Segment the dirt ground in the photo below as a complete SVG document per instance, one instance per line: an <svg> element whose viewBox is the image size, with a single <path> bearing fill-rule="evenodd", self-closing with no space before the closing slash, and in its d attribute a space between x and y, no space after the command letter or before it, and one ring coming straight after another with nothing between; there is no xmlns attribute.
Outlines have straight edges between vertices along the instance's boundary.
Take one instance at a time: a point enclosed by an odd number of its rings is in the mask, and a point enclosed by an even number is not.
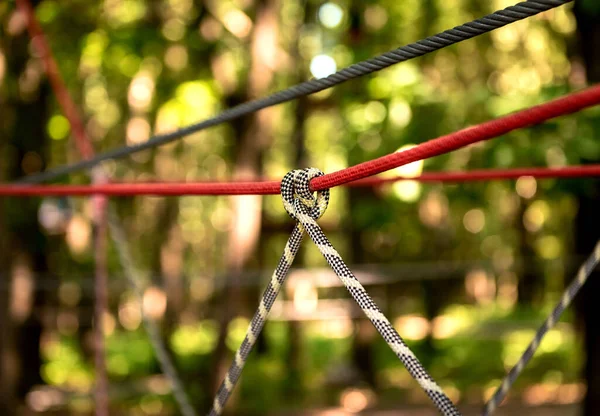
<svg viewBox="0 0 600 416"><path fill-rule="evenodd" d="M408 407L400 409L378 410L369 410L356 413L348 412L341 408L336 408L312 410L293 412L271 413L268 416L353 416L357 415L364 416L439 416L439 413L430 408L420 407ZM504 406L498 409L494 414L496 416L515 416L519 415L552 416L580 416L580 406L576 404L573 405L554 405L530 407L517 405ZM463 416L477 416L481 415L481 407L470 407L467 406L459 408Z"/></svg>

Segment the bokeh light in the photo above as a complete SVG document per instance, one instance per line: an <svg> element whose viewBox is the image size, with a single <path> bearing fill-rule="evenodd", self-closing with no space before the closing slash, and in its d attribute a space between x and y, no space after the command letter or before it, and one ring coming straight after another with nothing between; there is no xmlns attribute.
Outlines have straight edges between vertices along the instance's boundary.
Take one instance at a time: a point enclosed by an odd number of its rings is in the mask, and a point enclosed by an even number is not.
<svg viewBox="0 0 600 416"><path fill-rule="evenodd" d="M330 28L335 28L339 26L342 21L344 14L343 9L336 3L329 2L322 5L319 9L318 15L321 22L325 27Z"/></svg>
<svg viewBox="0 0 600 416"><path fill-rule="evenodd" d="M311 60L310 67L310 71L312 75L316 78L324 78L336 72L337 68L336 62L331 56L327 55L317 55Z"/></svg>

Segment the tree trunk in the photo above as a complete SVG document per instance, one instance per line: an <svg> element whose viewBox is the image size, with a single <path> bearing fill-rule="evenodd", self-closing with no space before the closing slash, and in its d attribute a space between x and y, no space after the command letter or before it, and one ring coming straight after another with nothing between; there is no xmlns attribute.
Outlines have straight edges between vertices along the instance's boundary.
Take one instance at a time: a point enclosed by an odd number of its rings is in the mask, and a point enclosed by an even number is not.
<svg viewBox="0 0 600 416"><path fill-rule="evenodd" d="M365 317L357 304L351 302L353 308L360 312L360 318L355 319L352 343L351 358L352 370L357 372L358 381L363 382L374 388L376 387L376 374L375 365L372 349L374 339L377 335L369 319ZM351 243L351 256L347 260L351 263L360 263L365 262L364 250L361 244L361 231L356 228L354 218L357 207L361 206L361 201L375 199L373 189L348 188L349 222L345 228L347 238ZM349 9L350 30L349 42L358 50L363 40L363 25L362 16L364 5L359 1L353 1Z"/></svg>
<svg viewBox="0 0 600 416"><path fill-rule="evenodd" d="M231 218L227 259L228 278L220 303L220 327L217 345L213 358L211 390L216 391L230 363L226 353L225 343L229 322L240 311L239 307L244 297L240 289L239 273L253 260L259 243L262 203L262 196L245 195L231 197ZM261 0L256 4L256 16L250 44L250 67L246 92L228 101L229 107L266 94L271 83L275 68L277 45L277 18L278 4L277 0ZM238 180L256 180L262 173L262 159L264 151L271 141L272 129L272 110L264 110L243 118L233 124L236 135L234 178ZM253 301L253 308L258 305Z"/></svg>
<svg viewBox="0 0 600 416"><path fill-rule="evenodd" d="M9 249L4 252L14 260L20 260L22 273L18 275L12 283L15 287L11 295L19 297L11 300L11 312L15 330L10 332L17 354L14 361L16 381L16 392L18 399L22 401L30 389L35 385L44 383L39 372L42 362L39 348L43 325L42 320L50 295L40 285L41 279L49 279L47 256L48 248L48 239L41 230L38 221L39 198L5 199L3 217L10 220L4 224L9 237ZM44 81L42 63L28 55L29 38L23 26L13 37L8 36L2 41L5 52L7 76L18 81L18 96L8 98L14 114L13 122L8 128L8 144L11 154L3 160L8 163L6 179L10 181L44 169L46 163L47 143L46 128L48 116L47 102L50 92L48 84ZM19 290L23 287L30 287L26 290Z"/></svg>
<svg viewBox="0 0 600 416"><path fill-rule="evenodd" d="M530 242L530 236L524 225L523 219L528 205L525 199L521 199L520 204L520 209L516 226L519 231L520 251L522 259L520 266L520 274L518 282L518 302L520 306L532 308L539 299L538 297L542 288L542 282L540 282L540 274L536 272L537 270L535 253Z"/></svg>
<svg viewBox="0 0 600 416"><path fill-rule="evenodd" d="M7 200L0 198L0 324L0 414L10 414L9 410L13 407L14 382L11 378L10 364L7 358L15 353L10 341L11 322L8 308L10 296L11 258L9 254L9 249L10 245L5 222L5 218L4 206ZM7 160L6 143L0 140L0 160ZM6 164L0 164L0 182L5 182L7 176L5 170ZM2 119L4 111L0 104L0 119ZM5 137L1 133L0 137Z"/></svg>
<svg viewBox="0 0 600 416"><path fill-rule="evenodd" d="M588 416L600 414L600 328L597 322L597 317L600 313L600 304L597 299L597 295L600 291L600 272L596 271L590 277L587 284L582 292L578 303L580 315L583 321L585 350L587 356L584 369L584 374L587 384L587 390L583 405L583 415ZM581 1L576 1L574 9L578 31L578 51L584 62L588 83L600 82L600 5L596 2ZM595 180L592 186L584 193L579 196L579 209L576 221L576 253L584 258L590 255L600 235L600 221L598 217L598 208L600 200L600 181ZM596 125L595 135L599 137L600 131ZM597 163L599 160L587 160L588 163Z"/></svg>
<svg viewBox="0 0 600 416"><path fill-rule="evenodd" d="M34 198L24 200L13 200L8 203L12 206L9 216L14 220L8 226L11 232L11 243L15 257L20 257L24 259L32 274L33 283L31 304L27 306L24 318L16 327L15 337L20 355L20 376L18 388L18 398L23 399L30 388L43 382L40 375L40 368L42 363L39 349L42 330L42 316L48 293L39 284L42 279L48 279L49 271L47 260L47 239L39 227L37 216L40 201ZM15 179L24 175L20 170L25 158L34 153L44 158L45 149L46 99L48 89L40 87L40 95L39 99L30 103L21 103L17 105L17 118L11 143L18 149L18 170L13 170L11 179ZM30 140L22 140L25 136Z"/></svg>

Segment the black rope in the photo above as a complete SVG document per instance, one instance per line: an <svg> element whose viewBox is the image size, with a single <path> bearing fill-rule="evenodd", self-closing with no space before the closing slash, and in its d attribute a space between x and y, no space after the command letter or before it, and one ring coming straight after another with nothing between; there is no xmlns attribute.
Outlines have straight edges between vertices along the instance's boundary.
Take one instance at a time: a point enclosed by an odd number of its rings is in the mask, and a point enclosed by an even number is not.
<svg viewBox="0 0 600 416"><path fill-rule="evenodd" d="M93 167L106 160L122 158L131 154L169 143L190 134L230 121L250 113L324 90L345 82L383 69L395 64L409 60L477 36L512 23L573 1L574 0L528 0L448 30L343 69L325 78L309 80L263 98L244 103L226 110L214 117L169 133L155 136L143 143L113 149L89 159L52 169L20 179L17 183L38 183L50 181L67 174Z"/></svg>

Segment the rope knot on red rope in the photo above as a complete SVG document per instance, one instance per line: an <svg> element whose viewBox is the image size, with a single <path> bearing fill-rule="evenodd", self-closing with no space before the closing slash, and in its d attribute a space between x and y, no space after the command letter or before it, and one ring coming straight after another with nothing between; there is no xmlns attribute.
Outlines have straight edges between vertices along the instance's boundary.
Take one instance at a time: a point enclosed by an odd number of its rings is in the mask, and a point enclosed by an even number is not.
<svg viewBox="0 0 600 416"><path fill-rule="evenodd" d="M314 192L310 190L310 181L314 178L325 174L317 168L306 168L292 171L285 175L281 182L281 193L284 207L290 216L297 221L303 222L300 216L307 216L315 220L319 219L324 213L328 205L330 192L329 189L321 190Z"/></svg>
<svg viewBox="0 0 600 416"><path fill-rule="evenodd" d="M421 387L444 416L460 416L460 412L428 373L415 355L406 344L392 325L348 267L316 222L324 213L329 201L329 190L325 189L313 193L310 189L310 181L314 178L323 176L323 172L313 167L290 171L281 181L281 193L285 209L296 222L276 269L264 292L258 308L250 324L245 337L237 352L229 370L216 395L209 416L216 416L220 415L239 378L250 353L262 329L275 300L284 282L302 241L304 233L308 234L326 261L342 282L350 294L415 380Z"/></svg>

